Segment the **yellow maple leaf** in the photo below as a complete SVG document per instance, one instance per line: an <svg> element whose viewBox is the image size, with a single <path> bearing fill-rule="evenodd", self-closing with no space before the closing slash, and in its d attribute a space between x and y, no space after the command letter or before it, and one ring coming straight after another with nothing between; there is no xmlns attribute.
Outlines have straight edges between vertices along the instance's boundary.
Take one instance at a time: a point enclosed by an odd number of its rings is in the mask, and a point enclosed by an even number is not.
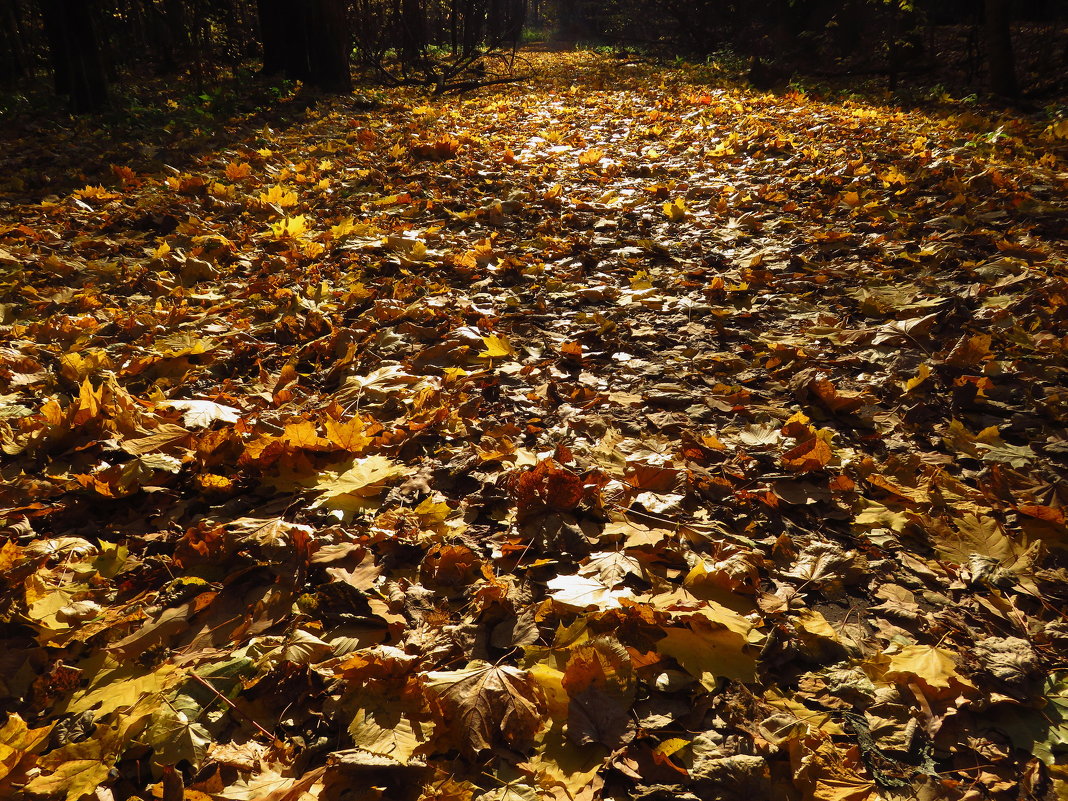
<svg viewBox="0 0 1068 801"><path fill-rule="evenodd" d="M490 335L482 338L486 348L478 354L480 358L513 358L518 354L504 335Z"/></svg>
<svg viewBox="0 0 1068 801"><path fill-rule="evenodd" d="M969 682L956 671L956 663L950 651L935 646L921 645L911 645L903 648L897 653L890 656L889 668L884 676L887 680L902 679L906 681L917 679L934 689L950 689L951 682L970 686Z"/></svg>
<svg viewBox="0 0 1068 801"><path fill-rule="evenodd" d="M605 152L598 148L592 148L579 155L578 161L581 166L593 166L600 162L605 156Z"/></svg>
<svg viewBox="0 0 1068 801"><path fill-rule="evenodd" d="M931 373L929 366L925 363L921 363L918 368L917 373L914 377L908 380L901 385L906 393L910 393L924 383L930 377Z"/></svg>
<svg viewBox="0 0 1068 801"><path fill-rule="evenodd" d="M225 168L225 174L227 178L232 181L238 181L247 178L251 175L251 165L245 162L229 162Z"/></svg>
<svg viewBox="0 0 1068 801"><path fill-rule="evenodd" d="M690 626L665 628L665 637L656 643L656 648L660 653L675 659L684 670L694 676L706 690L712 691L716 689L719 676L740 681L754 681L756 662L754 656L747 652L747 641L745 636L728 628L715 626L701 621L697 621Z"/></svg>
<svg viewBox="0 0 1068 801"><path fill-rule="evenodd" d="M651 289L655 287L649 279L650 277L648 272L644 270L640 270L628 279L632 290L637 291Z"/></svg>
<svg viewBox="0 0 1068 801"><path fill-rule="evenodd" d="M350 216L341 220L335 225L331 226L330 230L330 234L333 239L340 239L350 235L357 231L358 227L354 222L354 218Z"/></svg>
<svg viewBox="0 0 1068 801"><path fill-rule="evenodd" d="M36 776L24 789L31 794L54 795L65 793L65 801L77 801L89 795L102 785L109 775L110 765L101 759L90 758L70 760L56 766L50 774Z"/></svg>
<svg viewBox="0 0 1068 801"><path fill-rule="evenodd" d="M332 498L342 495L355 495L365 497L373 497L381 493L387 481L405 474L409 471L406 467L380 455L373 455L364 459L355 461L353 467L334 478L329 478L317 486L317 490L322 492L324 498Z"/></svg>
<svg viewBox="0 0 1068 801"><path fill-rule="evenodd" d="M294 217L286 217L281 221L270 226L270 232L274 237L279 239L287 237L292 238L296 238L305 234L309 229L308 220L305 215L298 215Z"/></svg>
<svg viewBox="0 0 1068 801"><path fill-rule="evenodd" d="M266 204L272 204L282 208L291 207L297 205L297 197L296 193L281 186L276 185L271 187L265 192L260 193L257 199Z"/></svg>
<svg viewBox="0 0 1068 801"><path fill-rule="evenodd" d="M35 729L28 726L18 714L12 713L0 731L0 783L11 774L18 776L36 762L34 755L45 747L54 723Z"/></svg>
<svg viewBox="0 0 1068 801"><path fill-rule="evenodd" d="M1047 127L1043 133L1043 138L1051 140L1063 140L1068 139L1068 117L1057 121Z"/></svg>
<svg viewBox="0 0 1068 801"><path fill-rule="evenodd" d="M673 222L677 222L686 218L687 212L686 202L684 198L678 198L673 201L668 201L663 204L663 212L667 218Z"/></svg>
<svg viewBox="0 0 1068 801"><path fill-rule="evenodd" d="M76 191L72 194L76 197L87 199L108 200L120 198L120 194L112 192L99 185L95 186L90 185Z"/></svg>

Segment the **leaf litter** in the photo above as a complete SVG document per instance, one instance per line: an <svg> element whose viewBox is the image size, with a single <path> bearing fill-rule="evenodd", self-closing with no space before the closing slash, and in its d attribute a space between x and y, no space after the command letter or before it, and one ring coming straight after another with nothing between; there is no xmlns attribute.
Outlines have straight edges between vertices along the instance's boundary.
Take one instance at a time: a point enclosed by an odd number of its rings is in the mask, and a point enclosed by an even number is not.
<svg viewBox="0 0 1068 801"><path fill-rule="evenodd" d="M741 91L711 69L621 66L591 54L538 54L539 84L435 102L399 90L373 111L332 100L173 170L115 169L120 181L34 202L10 194L0 226L0 441L3 451L0 629L0 796L81 799L623 799L780 797L832 801L906 798L1041 798L1068 788L1065 476L1068 169L1063 151L1030 120Z"/></svg>

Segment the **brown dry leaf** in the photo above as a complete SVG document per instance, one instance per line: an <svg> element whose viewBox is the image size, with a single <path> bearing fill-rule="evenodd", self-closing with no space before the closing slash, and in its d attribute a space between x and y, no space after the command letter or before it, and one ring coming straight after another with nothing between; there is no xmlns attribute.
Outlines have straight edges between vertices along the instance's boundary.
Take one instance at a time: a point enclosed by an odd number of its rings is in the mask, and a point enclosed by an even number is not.
<svg viewBox="0 0 1068 801"><path fill-rule="evenodd" d="M545 706L539 687L528 672L512 667L476 663L467 669L451 671L436 671L426 674L427 688L439 698L454 744L471 755L498 745L505 745L523 753L533 744L535 735L543 728L545 717Z"/></svg>
<svg viewBox="0 0 1068 801"><path fill-rule="evenodd" d="M553 459L547 459L537 463L532 469L526 470L514 477L511 484L516 500L518 517L520 521L548 512L564 512L574 510L585 497L586 489L580 477L574 473L561 466Z"/></svg>
<svg viewBox="0 0 1068 801"><path fill-rule="evenodd" d="M990 334L980 334L970 335L964 334L958 341L946 358L947 363L957 367L972 367L981 363L990 356L990 349L993 339Z"/></svg>
<svg viewBox="0 0 1068 801"><path fill-rule="evenodd" d="M815 436L799 444L782 454L783 466L792 471L801 472L809 472L824 469L835 456L830 444L823 436Z"/></svg>
<svg viewBox="0 0 1068 801"><path fill-rule="evenodd" d="M630 655L618 641L610 638L596 638L574 649L564 671L561 682L569 697L568 718L568 738L580 745L598 743L614 749L632 740L636 729L630 711L635 692L634 679Z"/></svg>

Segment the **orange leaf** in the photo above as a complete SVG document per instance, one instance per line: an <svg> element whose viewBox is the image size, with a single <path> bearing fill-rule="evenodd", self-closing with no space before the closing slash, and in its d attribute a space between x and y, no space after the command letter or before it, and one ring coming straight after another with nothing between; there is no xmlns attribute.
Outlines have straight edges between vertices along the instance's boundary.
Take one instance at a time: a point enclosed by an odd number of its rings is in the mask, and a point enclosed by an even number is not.
<svg viewBox="0 0 1068 801"><path fill-rule="evenodd" d="M799 444L782 455L783 466L791 470L801 472L808 472L823 469L833 457L833 452L830 446L823 438L816 436Z"/></svg>
<svg viewBox="0 0 1068 801"><path fill-rule="evenodd" d="M559 465L552 459L547 459L540 462L533 468L520 474L514 482L514 493L516 497L519 520L527 519L547 511L559 512L570 511L577 507L585 495L585 487L580 477Z"/></svg>
<svg viewBox="0 0 1068 801"><path fill-rule="evenodd" d="M1021 505L1016 508L1020 513L1036 519L1041 520L1063 526L1066 521L1064 510L1059 508L1041 505Z"/></svg>

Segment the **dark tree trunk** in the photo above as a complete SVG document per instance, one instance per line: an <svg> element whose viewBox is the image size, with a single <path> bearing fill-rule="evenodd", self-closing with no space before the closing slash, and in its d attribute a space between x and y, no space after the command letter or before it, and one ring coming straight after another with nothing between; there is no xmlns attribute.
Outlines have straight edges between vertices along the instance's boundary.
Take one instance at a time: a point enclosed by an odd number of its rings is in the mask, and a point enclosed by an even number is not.
<svg viewBox="0 0 1068 801"><path fill-rule="evenodd" d="M572 42L583 37L585 33L583 22L577 0L556 0L555 6L556 18L556 29L554 38L563 42Z"/></svg>
<svg viewBox="0 0 1068 801"><path fill-rule="evenodd" d="M50 51L51 64L57 93L70 95L71 112L80 113L101 109L107 102L107 82L93 23L89 0L42 0L41 5Z"/></svg>
<svg viewBox="0 0 1068 801"><path fill-rule="evenodd" d="M349 59L352 44L350 37L345 0L299 0L295 3L285 0L257 0L264 55L264 72L269 74L282 72L291 79L299 80L324 91L342 93L351 91L352 87Z"/></svg>
<svg viewBox="0 0 1068 801"><path fill-rule="evenodd" d="M28 72L28 65L19 22L18 10L14 0L0 3L0 85L9 85L26 76Z"/></svg>
<svg viewBox="0 0 1068 801"><path fill-rule="evenodd" d="M286 0L258 0L257 6L260 30L260 36L263 48L263 73L270 75L280 74L286 71L287 62L286 53L289 46L286 9L287 5Z"/></svg>
<svg viewBox="0 0 1068 801"><path fill-rule="evenodd" d="M400 11L401 24L400 28L401 40L398 44L401 52L406 63L414 63L423 55L427 45L427 28L423 8L419 0L401 0ZM466 15L461 21L462 26L470 24L469 19Z"/></svg>
<svg viewBox="0 0 1068 801"><path fill-rule="evenodd" d="M985 40L991 92L1006 97L1016 97L1018 93L1011 33L1010 0L985 0Z"/></svg>
<svg viewBox="0 0 1068 801"><path fill-rule="evenodd" d="M352 47L347 15L347 3L343 0L309 0L307 5L306 34L308 61L308 80L313 86L328 92L343 93L352 92L352 80L349 60Z"/></svg>

